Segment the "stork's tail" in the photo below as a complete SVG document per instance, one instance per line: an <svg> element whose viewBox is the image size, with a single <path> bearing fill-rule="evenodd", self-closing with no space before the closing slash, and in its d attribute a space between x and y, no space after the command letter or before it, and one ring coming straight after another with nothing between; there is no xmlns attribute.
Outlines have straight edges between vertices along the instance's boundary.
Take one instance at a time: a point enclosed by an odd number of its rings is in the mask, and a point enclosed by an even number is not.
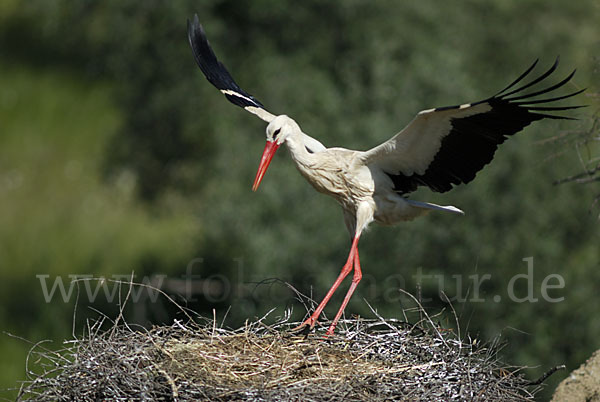
<svg viewBox="0 0 600 402"><path fill-rule="evenodd" d="M426 209L443 211L455 213L459 214L464 215L463 211L453 206L441 206L436 204L418 201L408 199L404 199L408 204L415 207Z"/></svg>

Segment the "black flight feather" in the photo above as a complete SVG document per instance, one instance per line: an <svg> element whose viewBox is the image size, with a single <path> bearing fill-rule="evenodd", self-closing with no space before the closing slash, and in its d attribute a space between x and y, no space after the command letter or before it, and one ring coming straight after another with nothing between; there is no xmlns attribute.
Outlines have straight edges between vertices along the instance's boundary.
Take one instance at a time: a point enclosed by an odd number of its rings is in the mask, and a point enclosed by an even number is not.
<svg viewBox="0 0 600 402"><path fill-rule="evenodd" d="M203 28L199 21L198 17L196 14L192 22L188 21L188 39L197 63L207 80L224 94L230 102L243 108L250 106L264 109L264 106L255 98L239 87L225 67L217 58L212 49L206 36Z"/></svg>
<svg viewBox="0 0 600 402"><path fill-rule="evenodd" d="M558 58L550 69L530 82L516 89L510 90L529 75L536 65L537 61L507 87L492 97L472 104L475 105L487 103L490 107L488 111L461 118L451 118L451 131L443 137L439 150L423 174L404 175L393 172L386 172L393 182L395 190L402 194L410 193L420 186L428 186L432 191L443 192L451 190L454 185L470 182L481 169L493 159L496 148L510 136L520 131L534 121L546 118L553 119L574 119L569 117L552 114L537 113L543 111L555 112L578 108L583 106L528 106L548 103L572 97L584 91L581 90L565 95L538 100L530 100L529 98L551 92L565 85L573 76L574 72L558 83L541 90L528 94L510 97L540 82L549 76L557 69ZM447 107L435 111L452 109Z"/></svg>

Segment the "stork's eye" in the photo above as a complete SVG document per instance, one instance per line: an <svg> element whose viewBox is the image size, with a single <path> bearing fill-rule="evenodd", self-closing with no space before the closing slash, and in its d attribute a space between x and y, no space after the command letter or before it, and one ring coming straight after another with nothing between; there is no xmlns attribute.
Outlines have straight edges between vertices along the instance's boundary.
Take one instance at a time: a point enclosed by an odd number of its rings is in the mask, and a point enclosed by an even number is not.
<svg viewBox="0 0 600 402"><path fill-rule="evenodd" d="M281 130L279 127L278 129L274 131L273 136L274 139L276 139Z"/></svg>

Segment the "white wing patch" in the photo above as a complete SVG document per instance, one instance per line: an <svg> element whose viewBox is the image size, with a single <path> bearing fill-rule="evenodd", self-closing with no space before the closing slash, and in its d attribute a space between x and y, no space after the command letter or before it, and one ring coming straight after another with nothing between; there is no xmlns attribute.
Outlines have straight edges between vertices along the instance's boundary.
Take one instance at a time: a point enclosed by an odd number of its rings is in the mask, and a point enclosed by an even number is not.
<svg viewBox="0 0 600 402"><path fill-rule="evenodd" d="M245 106L244 109L260 118L264 121L268 123L269 123L274 120L276 116L272 114L263 108L250 106Z"/></svg>
<svg viewBox="0 0 600 402"><path fill-rule="evenodd" d="M389 140L382 144L365 152L362 157L366 164L373 164L387 172L393 174L401 173L408 176L416 173L420 175L424 174L440 148L443 138L452 131L452 118L462 118L489 111L492 107L487 103L481 103L476 105L464 104L458 107L441 110L437 109L422 110L405 128Z"/></svg>
<svg viewBox="0 0 600 402"><path fill-rule="evenodd" d="M251 103L252 103L256 104L254 100L235 91L228 89L222 89L220 90L223 94L233 96L244 99L245 100Z"/></svg>

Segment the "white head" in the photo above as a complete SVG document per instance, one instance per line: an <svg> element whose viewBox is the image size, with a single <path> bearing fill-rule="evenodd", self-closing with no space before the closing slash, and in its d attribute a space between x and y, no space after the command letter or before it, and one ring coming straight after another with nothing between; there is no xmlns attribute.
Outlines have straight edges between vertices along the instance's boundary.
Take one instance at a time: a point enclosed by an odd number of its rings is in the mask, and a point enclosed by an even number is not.
<svg viewBox="0 0 600 402"><path fill-rule="evenodd" d="M274 155L281 144L285 142L290 135L295 132L300 132L300 128L294 120L285 115L279 115L270 122L266 129L266 144L261 159L252 190L256 191Z"/></svg>
<svg viewBox="0 0 600 402"><path fill-rule="evenodd" d="M274 119L270 122L266 129L266 138L267 142L274 142L280 146L289 136L292 132L301 130L295 121L286 115L279 115Z"/></svg>

